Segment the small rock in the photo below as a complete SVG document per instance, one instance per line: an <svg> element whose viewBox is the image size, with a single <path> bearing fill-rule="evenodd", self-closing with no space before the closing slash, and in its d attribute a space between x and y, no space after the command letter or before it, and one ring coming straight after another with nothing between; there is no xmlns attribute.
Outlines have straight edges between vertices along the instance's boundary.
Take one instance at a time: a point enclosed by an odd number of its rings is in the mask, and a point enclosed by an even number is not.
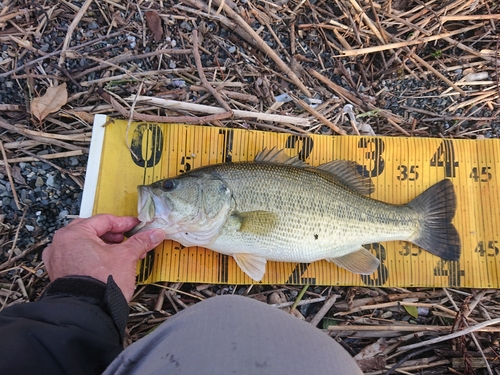
<svg viewBox="0 0 500 375"><path fill-rule="evenodd" d="M393 315L394 314L390 311L388 311L384 312L382 315L381 313L381 318L384 319L388 319L392 317Z"/></svg>
<svg viewBox="0 0 500 375"><path fill-rule="evenodd" d="M28 225L25 225L25 227L29 232L33 232L35 228L34 226L30 225L26 224Z"/></svg>
<svg viewBox="0 0 500 375"><path fill-rule="evenodd" d="M94 30L99 28L99 25L94 21L92 22L90 22L87 27L91 30Z"/></svg>
<svg viewBox="0 0 500 375"><path fill-rule="evenodd" d="M180 27L188 31L191 31L192 30L192 26L188 22L184 21L180 24Z"/></svg>
<svg viewBox="0 0 500 375"><path fill-rule="evenodd" d="M42 187L44 184L44 182L42 178L41 177L37 177L35 184L36 187Z"/></svg>
<svg viewBox="0 0 500 375"><path fill-rule="evenodd" d="M64 219L66 218L69 213L67 210L62 210L59 214L59 219L63 220Z"/></svg>
<svg viewBox="0 0 500 375"><path fill-rule="evenodd" d="M74 156L72 157L70 157L69 162L70 162L70 166L75 167L79 165L80 163L78 158Z"/></svg>
<svg viewBox="0 0 500 375"><path fill-rule="evenodd" d="M55 176L51 175L49 175L47 176L47 180L46 182L47 186L52 187L56 187L57 185L55 181Z"/></svg>

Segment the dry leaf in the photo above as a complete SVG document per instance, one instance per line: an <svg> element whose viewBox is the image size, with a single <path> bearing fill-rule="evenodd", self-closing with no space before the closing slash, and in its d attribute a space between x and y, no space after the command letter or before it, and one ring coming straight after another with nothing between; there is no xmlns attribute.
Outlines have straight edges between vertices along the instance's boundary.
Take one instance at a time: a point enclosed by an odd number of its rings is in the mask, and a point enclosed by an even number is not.
<svg viewBox="0 0 500 375"><path fill-rule="evenodd" d="M145 16L146 22L148 29L152 32L153 36L153 39L157 42L159 42L162 38L163 34L163 30L161 20L159 15L157 11L151 10L150 10L145 12Z"/></svg>
<svg viewBox="0 0 500 375"><path fill-rule="evenodd" d="M61 84L63 85L49 87L44 95L40 97L34 99L31 103L31 113L41 121L48 115L52 113L56 112L61 109L62 106L66 104L68 96L67 92L66 83Z"/></svg>
<svg viewBox="0 0 500 375"><path fill-rule="evenodd" d="M22 185L26 185L26 181L23 176L22 176L20 167L16 165L11 168L11 174L13 178L16 183Z"/></svg>

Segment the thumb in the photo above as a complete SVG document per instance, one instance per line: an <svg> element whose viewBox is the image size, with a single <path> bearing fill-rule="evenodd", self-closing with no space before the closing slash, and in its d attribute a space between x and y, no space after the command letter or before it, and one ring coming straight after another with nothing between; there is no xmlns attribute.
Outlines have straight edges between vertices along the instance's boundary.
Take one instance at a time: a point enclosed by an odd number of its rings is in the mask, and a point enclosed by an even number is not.
<svg viewBox="0 0 500 375"><path fill-rule="evenodd" d="M159 228L154 230L146 231L135 234L125 241L124 245L131 249L132 252L136 255L138 259L142 258L146 253L154 248L162 242L165 238L165 232Z"/></svg>

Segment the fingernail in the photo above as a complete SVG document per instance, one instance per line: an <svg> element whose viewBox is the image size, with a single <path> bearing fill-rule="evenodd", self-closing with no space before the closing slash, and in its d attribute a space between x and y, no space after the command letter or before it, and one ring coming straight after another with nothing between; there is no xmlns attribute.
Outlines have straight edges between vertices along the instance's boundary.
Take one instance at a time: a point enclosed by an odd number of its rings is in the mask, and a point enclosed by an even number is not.
<svg viewBox="0 0 500 375"><path fill-rule="evenodd" d="M150 238L151 242L155 243L159 243L162 242L165 238L165 233L163 230L159 229L156 230L155 230L150 234Z"/></svg>

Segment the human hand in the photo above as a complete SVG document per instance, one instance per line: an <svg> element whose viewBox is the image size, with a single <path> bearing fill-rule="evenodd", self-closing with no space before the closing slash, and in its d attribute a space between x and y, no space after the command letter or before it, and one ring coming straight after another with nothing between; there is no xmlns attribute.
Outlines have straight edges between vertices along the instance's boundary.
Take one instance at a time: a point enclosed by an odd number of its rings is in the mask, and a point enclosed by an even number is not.
<svg viewBox="0 0 500 375"><path fill-rule="evenodd" d="M128 231L138 224L139 220L133 217L121 217L105 214L100 214L87 219L75 219L65 227L60 229L55 233L52 243L44 250L42 257L51 281L61 277L73 275L90 276L106 283L109 275L112 275L114 280L123 293L128 302L134 294L137 261L144 258L147 252L163 241L165 234L163 230L157 229L138 233L132 236L124 242L124 232Z"/></svg>

